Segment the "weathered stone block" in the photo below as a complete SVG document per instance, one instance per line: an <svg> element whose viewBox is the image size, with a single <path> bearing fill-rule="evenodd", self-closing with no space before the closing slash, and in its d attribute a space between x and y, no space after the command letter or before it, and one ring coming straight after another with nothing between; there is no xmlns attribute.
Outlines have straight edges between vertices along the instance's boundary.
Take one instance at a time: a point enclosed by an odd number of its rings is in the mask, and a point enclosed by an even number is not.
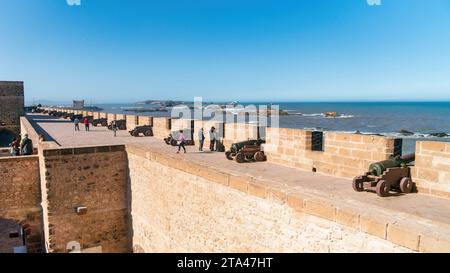
<svg viewBox="0 0 450 273"><path fill-rule="evenodd" d="M418 251L419 250L419 246L420 236L417 231L410 227L407 227L395 224L390 224L388 225L387 234L387 240L388 240L397 244L408 248L414 250Z"/></svg>
<svg viewBox="0 0 450 273"><path fill-rule="evenodd" d="M319 216L326 219L334 221L335 219L335 207L331 204L328 203L323 200L316 200L308 199L306 200L305 201L305 212L310 214Z"/></svg>
<svg viewBox="0 0 450 273"><path fill-rule="evenodd" d="M360 225L361 231L365 232L383 239L387 239L387 222L381 219L370 216L365 216L361 215L360 218Z"/></svg>

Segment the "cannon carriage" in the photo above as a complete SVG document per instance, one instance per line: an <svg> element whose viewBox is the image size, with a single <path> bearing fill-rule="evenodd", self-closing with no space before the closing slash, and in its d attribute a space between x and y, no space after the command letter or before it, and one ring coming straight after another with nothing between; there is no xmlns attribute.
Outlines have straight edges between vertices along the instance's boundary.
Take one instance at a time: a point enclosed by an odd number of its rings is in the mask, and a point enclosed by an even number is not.
<svg viewBox="0 0 450 273"><path fill-rule="evenodd" d="M166 138L164 138L164 140L167 145L176 146L178 145L178 141L177 140L173 138L172 134L171 134Z"/></svg>
<svg viewBox="0 0 450 273"><path fill-rule="evenodd" d="M179 131L172 131L167 138L164 138L164 140L167 145L176 146L178 145L178 141L180 133ZM190 129L184 129L183 132L187 139L185 141L185 145L188 146L193 146L196 144L195 143L193 139L193 131Z"/></svg>
<svg viewBox="0 0 450 273"><path fill-rule="evenodd" d="M70 115L70 119L72 122L76 120L74 119L78 119L79 122L80 120L80 123L83 119L83 115L79 114L75 114L71 116Z"/></svg>
<svg viewBox="0 0 450 273"><path fill-rule="evenodd" d="M361 176L354 178L352 185L354 190L361 193L367 189L375 190L378 196L383 197L389 196L391 189L401 193L411 193L414 189L414 184L411 178L411 171L410 167L412 167L415 160L415 154L411 154L402 157L398 156L385 161L378 162L370 165L368 172Z"/></svg>
<svg viewBox="0 0 450 273"><path fill-rule="evenodd" d="M142 134L147 137L150 137L154 135L153 132L153 127L150 125L145 125L143 126L139 126L130 131L129 130L130 135L135 137L139 137L140 134Z"/></svg>
<svg viewBox="0 0 450 273"><path fill-rule="evenodd" d="M75 114L73 113L66 113L66 115L64 115L64 118L67 119L72 120L72 119Z"/></svg>
<svg viewBox="0 0 450 273"><path fill-rule="evenodd" d="M261 162L266 161L267 158L262 149L262 145L266 141L260 139L256 140L250 140L242 142L232 144L230 150L225 153L227 160L235 160L239 163L252 162Z"/></svg>
<svg viewBox="0 0 450 273"><path fill-rule="evenodd" d="M92 125L95 126L99 126L99 125L103 127L107 127L108 125L108 120L105 118L100 118L96 119L93 119L92 121Z"/></svg>
<svg viewBox="0 0 450 273"><path fill-rule="evenodd" d="M116 120L115 122L117 130L127 130L126 121L127 120ZM110 130L113 130L113 122L115 121L113 121L108 125L108 129Z"/></svg>

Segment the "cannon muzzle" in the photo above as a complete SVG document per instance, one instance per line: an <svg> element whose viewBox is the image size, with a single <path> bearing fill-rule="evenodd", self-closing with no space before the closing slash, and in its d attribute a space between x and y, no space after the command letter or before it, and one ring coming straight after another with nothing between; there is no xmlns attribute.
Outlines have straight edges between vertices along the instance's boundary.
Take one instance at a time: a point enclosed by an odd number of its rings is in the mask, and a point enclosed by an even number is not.
<svg viewBox="0 0 450 273"><path fill-rule="evenodd" d="M410 154L402 157L398 156L385 161L377 162L373 164L370 165L369 170L370 173L375 176L381 176L387 169L392 168L397 168L408 165L409 164L415 161L415 154Z"/></svg>

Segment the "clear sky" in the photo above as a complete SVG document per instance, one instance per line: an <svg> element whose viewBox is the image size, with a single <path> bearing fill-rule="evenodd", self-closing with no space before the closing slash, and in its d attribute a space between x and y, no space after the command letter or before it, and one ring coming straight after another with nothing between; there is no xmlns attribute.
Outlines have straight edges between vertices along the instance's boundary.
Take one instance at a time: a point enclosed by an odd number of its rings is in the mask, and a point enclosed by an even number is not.
<svg viewBox="0 0 450 273"><path fill-rule="evenodd" d="M81 0L81 6L69 6L65 0L0 0L0 80L25 80L27 100L38 99L60 100L83 99L96 102L132 102L147 99L169 99L192 100L194 96L203 96L205 100L272 101L334 100L383 100L390 99L435 100L450 99L450 0L382 0L381 6L369 6L366 0L227 0Z"/></svg>

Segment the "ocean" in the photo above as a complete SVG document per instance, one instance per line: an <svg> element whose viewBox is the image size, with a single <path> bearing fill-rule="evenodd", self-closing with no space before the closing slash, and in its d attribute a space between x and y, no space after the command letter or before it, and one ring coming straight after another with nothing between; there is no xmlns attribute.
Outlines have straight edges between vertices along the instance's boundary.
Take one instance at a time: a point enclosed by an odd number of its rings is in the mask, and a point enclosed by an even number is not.
<svg viewBox="0 0 450 273"><path fill-rule="evenodd" d="M379 134L404 138L404 153L414 152L415 142L419 140L442 141L450 141L450 136L435 137L431 134L442 133L450 135L450 102L287 102L285 103L275 103L283 110L287 112L288 116L280 116L280 127L291 128L311 129L315 130L349 132L358 132L370 134ZM131 113L136 114L136 112L129 112L124 110L139 107L144 109L150 106L131 104L102 104L97 106L107 111L119 113ZM140 113L140 115L161 116L169 116L169 112L155 112L147 113ZM339 116L333 119L325 116L325 112L336 112ZM245 105L252 104L259 105L268 103L241 103Z"/></svg>

